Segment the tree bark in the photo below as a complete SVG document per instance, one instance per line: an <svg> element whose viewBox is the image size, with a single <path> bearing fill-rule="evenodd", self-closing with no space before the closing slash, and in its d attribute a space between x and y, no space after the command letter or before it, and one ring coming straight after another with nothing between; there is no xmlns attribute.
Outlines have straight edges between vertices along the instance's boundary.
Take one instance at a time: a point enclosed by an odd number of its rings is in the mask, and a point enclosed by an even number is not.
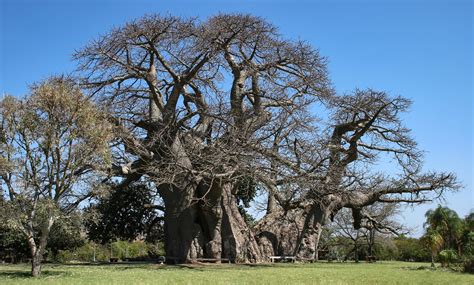
<svg viewBox="0 0 474 285"><path fill-rule="evenodd" d="M31 270L31 274L33 277L37 277L41 275L42 264L42 260L43 258L39 251L37 250L33 256L32 259L31 263L32 265Z"/></svg>
<svg viewBox="0 0 474 285"><path fill-rule="evenodd" d="M237 263L257 263L263 261L262 254L254 236L254 234L245 222L238 209L237 200L232 192L232 185L228 184L224 184L222 191L222 208L223 212L222 225L223 256Z"/></svg>
<svg viewBox="0 0 474 285"><path fill-rule="evenodd" d="M228 258L231 262L244 263L250 262L254 263L262 261L262 256L254 235L246 223L238 210L237 201L233 193L231 184L220 185L216 183L210 186L205 183L201 183L197 186L190 186L186 189L181 189L168 185L160 186L160 192L165 204L165 248L168 261L175 263L194 263L200 258L208 258L215 259L217 263L223 258Z"/></svg>
<svg viewBox="0 0 474 285"><path fill-rule="evenodd" d="M270 191L268 195L267 206L266 213L269 214L270 214L276 211L277 209L277 202L275 197L272 191Z"/></svg>
<svg viewBox="0 0 474 285"><path fill-rule="evenodd" d="M280 209L272 213L268 213L259 223L256 227L256 231L259 245L263 254L267 257L273 255L293 255L304 260L317 261L319 258L318 252L319 242L324 224L339 207L340 203L339 199L332 197L328 197L328 200L323 203L309 205L304 209L295 209L285 212Z"/></svg>
<svg viewBox="0 0 474 285"><path fill-rule="evenodd" d="M191 262L202 255L202 248L200 248L200 232L199 225L195 223L197 214L196 205L192 204L194 193L193 185L181 189L171 185L160 185L160 193L165 205L166 210L164 215L165 245L165 249L168 262L181 263Z"/></svg>
<svg viewBox="0 0 474 285"><path fill-rule="evenodd" d="M214 183L210 185L202 183L198 189L198 194L201 201L198 208L198 221L201 227L204 239L204 257L215 259L219 263L222 256L222 237L221 232L223 211L221 206L222 194L222 189L218 183Z"/></svg>
<svg viewBox="0 0 474 285"><path fill-rule="evenodd" d="M298 238L297 243L297 247L295 248L294 255L302 259L308 259L313 261L318 259L319 257L317 253L318 252L319 242L322 230L323 225L325 224L331 213L330 207L326 207L322 204L313 204L309 211L305 211L305 221L301 232Z"/></svg>
<svg viewBox="0 0 474 285"><path fill-rule="evenodd" d="M54 218L50 216L41 228L41 232L38 247L34 238L34 234L33 229L29 229L28 237L27 241L30 248L31 258L32 256L31 263L31 274L33 277L37 277L41 275L42 263L44 257L44 253L47 243L48 238L51 228L54 223Z"/></svg>
<svg viewBox="0 0 474 285"><path fill-rule="evenodd" d="M298 238L303 230L305 219L301 209L294 209L285 213L283 210L277 208L263 217L255 227L256 237L263 257L269 262L269 256L280 255L285 255L289 256L293 255L296 248Z"/></svg>

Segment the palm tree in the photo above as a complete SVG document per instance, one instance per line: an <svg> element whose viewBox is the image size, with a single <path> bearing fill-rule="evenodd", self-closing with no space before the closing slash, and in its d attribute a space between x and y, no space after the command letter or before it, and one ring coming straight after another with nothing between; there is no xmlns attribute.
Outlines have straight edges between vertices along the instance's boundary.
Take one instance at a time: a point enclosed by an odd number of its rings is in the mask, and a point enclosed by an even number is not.
<svg viewBox="0 0 474 285"><path fill-rule="evenodd" d="M434 258L443 245L444 244L444 240L442 235L437 231L430 228L429 228L425 234L421 239L422 243L430 250L431 256L431 267L435 268Z"/></svg>
<svg viewBox="0 0 474 285"><path fill-rule="evenodd" d="M458 216L456 212L446 207L443 207L439 205L436 209L427 211L425 215L426 219L425 227L433 230L439 233L443 237L445 244L446 248L451 249L456 249L458 254L461 255L462 244L463 224L462 219Z"/></svg>

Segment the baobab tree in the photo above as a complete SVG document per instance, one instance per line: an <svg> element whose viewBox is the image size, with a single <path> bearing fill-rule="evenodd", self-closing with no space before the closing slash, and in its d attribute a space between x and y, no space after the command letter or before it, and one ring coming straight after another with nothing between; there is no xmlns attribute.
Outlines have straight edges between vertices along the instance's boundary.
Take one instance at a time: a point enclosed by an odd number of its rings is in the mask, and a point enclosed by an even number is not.
<svg viewBox="0 0 474 285"><path fill-rule="evenodd" d="M32 276L38 276L41 272L41 264L52 226L60 215L70 213L82 202L91 196L94 182L98 180L95 171L110 163L108 142L111 132L111 127L105 115L87 98L82 93L73 80L65 77L52 77L32 87L30 96L20 99L9 95L0 101L0 173L2 196L6 197L4 218L21 230L27 239L32 259Z"/></svg>
<svg viewBox="0 0 474 285"><path fill-rule="evenodd" d="M186 262L205 257L220 260L222 256L240 262L258 262L275 249L262 250L260 232L276 234L271 225L293 212L295 218L303 221L299 237L291 244L299 256L309 246L293 246L317 239L319 229L326 219L343 207L351 207L356 217L364 206L377 202L423 202L424 198L408 199L402 196L449 188L454 181L451 175L421 175L419 169L410 166L419 156L411 139L406 136L407 130L401 127L398 114L409 106L408 99L391 98L384 93L368 90L345 96L335 96L328 78L326 60L318 51L305 42L282 39L275 27L260 18L248 15L230 15L220 14L204 21L155 15L146 16L115 29L76 52L75 57L84 84L98 102L106 105L116 126L113 148L114 164L109 176L125 186L136 181L145 180L154 184L164 203L165 246L168 257L177 262ZM263 221L270 229L260 226L257 239L238 211L237 197L247 188L261 188L268 192L268 214ZM407 175L395 181L381 176L365 177L356 165L373 162L378 152L395 153ZM314 110L319 110L324 114L332 111L331 130L320 125Z"/></svg>
<svg viewBox="0 0 474 285"><path fill-rule="evenodd" d="M193 261L200 257L216 258L227 257L237 261L261 261L262 257L252 232L245 223L239 212L235 195L241 184L237 181L254 181L253 168L259 163L255 155L255 145L266 143L266 128L275 120L280 120L284 112L288 117L296 116L311 103L332 96L332 91L328 82L324 59L313 48L302 42L283 40L277 33L276 28L259 18L245 15L219 15L202 22L196 20L154 15L145 17L114 30L76 53L86 86L90 88L98 100L109 105L120 132L116 132L115 163L111 176L121 177L124 185L135 180L146 179L154 183L165 204L165 230L167 255L178 262Z"/></svg>
<svg viewBox="0 0 474 285"><path fill-rule="evenodd" d="M302 258L317 259L317 249L322 226L331 219L343 208L349 208L352 212L355 230L359 228L365 213L363 208L376 203L422 203L430 201L442 195L443 191L456 189L458 186L454 175L450 173L423 173L421 168L422 160L421 152L416 148L416 142L410 137L410 130L403 126L400 116L410 105L410 101L402 97L391 97L385 93L372 90L357 90L352 94L333 98L330 108L332 116L327 129L312 137L304 144L315 144L309 152L295 144L294 149L284 160L280 155L281 167L292 168L293 178L284 177L284 180L296 185L292 187L278 187L279 180L268 180L267 184L274 189L273 194L283 207L283 214L294 208L297 216L305 219L299 223L297 240L293 235L275 235L286 241L274 241L262 243L278 244L282 242L293 246L287 250ZM283 228L280 210L278 215L269 215L262 220L258 230L262 232L279 232L278 228ZM382 158L392 157L391 164L400 171L393 178L372 169Z"/></svg>

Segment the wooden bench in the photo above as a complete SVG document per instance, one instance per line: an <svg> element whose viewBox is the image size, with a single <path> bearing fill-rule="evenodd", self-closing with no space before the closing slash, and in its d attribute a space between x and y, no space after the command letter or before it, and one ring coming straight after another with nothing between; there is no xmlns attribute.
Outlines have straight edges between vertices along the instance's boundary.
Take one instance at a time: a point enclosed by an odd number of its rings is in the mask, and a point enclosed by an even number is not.
<svg viewBox="0 0 474 285"><path fill-rule="evenodd" d="M372 263L377 261L377 260L376 256L366 256L366 262Z"/></svg>
<svg viewBox="0 0 474 285"><path fill-rule="evenodd" d="M296 257L294 256L271 256L269 257L272 263L276 261L276 260L279 261L287 261L294 262L296 261Z"/></svg>

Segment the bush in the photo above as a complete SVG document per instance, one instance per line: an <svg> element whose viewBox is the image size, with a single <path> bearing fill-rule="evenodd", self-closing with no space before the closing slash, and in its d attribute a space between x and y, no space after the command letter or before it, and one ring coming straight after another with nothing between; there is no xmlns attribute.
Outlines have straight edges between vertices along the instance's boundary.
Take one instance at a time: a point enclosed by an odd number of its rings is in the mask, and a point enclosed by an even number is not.
<svg viewBox="0 0 474 285"><path fill-rule="evenodd" d="M162 243L153 244L142 241L135 241L131 242L125 241L117 241L110 244L104 245L88 242L84 245L74 250L60 250L57 256L56 260L60 262L93 262L95 257L95 262L108 262L112 258L116 258L119 260L145 260L159 256L164 254L164 248Z"/></svg>
<svg viewBox="0 0 474 285"><path fill-rule="evenodd" d="M451 249L446 249L448 250L442 250L438 255L440 261L442 265L442 267L448 267L451 265L449 264L455 263L458 259L458 257L455 251Z"/></svg>
<svg viewBox="0 0 474 285"><path fill-rule="evenodd" d="M56 260L61 263L74 261L85 262L93 262L95 257L95 261L101 262L105 262L109 260L110 256L110 249L103 245L94 244L94 243L89 242L84 245L76 249L72 250L60 250L57 255Z"/></svg>
<svg viewBox="0 0 474 285"><path fill-rule="evenodd" d="M467 273L473 273L474 275L474 258L470 257L472 258L466 258L463 263L463 271Z"/></svg>
<svg viewBox="0 0 474 285"><path fill-rule="evenodd" d="M148 255L151 257L155 258L159 256L163 256L166 255L163 243L149 243L147 244L148 248Z"/></svg>

